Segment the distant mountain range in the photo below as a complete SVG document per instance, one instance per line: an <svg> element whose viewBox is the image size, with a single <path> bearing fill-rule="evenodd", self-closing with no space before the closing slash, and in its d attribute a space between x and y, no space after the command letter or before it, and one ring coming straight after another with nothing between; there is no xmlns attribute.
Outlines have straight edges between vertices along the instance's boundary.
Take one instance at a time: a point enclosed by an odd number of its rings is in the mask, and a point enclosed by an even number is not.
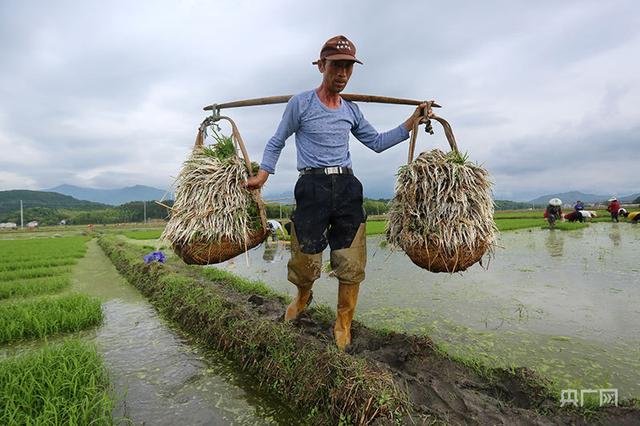
<svg viewBox="0 0 640 426"><path fill-rule="evenodd" d="M71 185L64 184L53 188L42 190L48 192L53 192L71 196L79 200L86 200L111 205L119 205L133 201L146 201L159 200L165 195L166 191L161 189L142 185L138 185L117 189L103 189L87 188ZM173 199L173 194L168 194L164 199Z"/></svg>
<svg viewBox="0 0 640 426"><path fill-rule="evenodd" d="M24 210L36 207L46 207L52 209L71 209L94 210L103 209L107 207L106 205L89 201L78 200L70 196L56 193L42 191L20 190L12 190L8 191L0 191L0 215L20 210L20 201L22 201Z"/></svg>
<svg viewBox="0 0 640 426"><path fill-rule="evenodd" d="M588 203L599 203L605 202L613 196L609 195L603 195L589 194L578 191L570 191L568 192L543 195L528 202L538 205L544 204L546 205L551 198L559 198L565 203L573 203L579 200ZM624 203L629 203L640 197L640 193L619 197L618 200Z"/></svg>

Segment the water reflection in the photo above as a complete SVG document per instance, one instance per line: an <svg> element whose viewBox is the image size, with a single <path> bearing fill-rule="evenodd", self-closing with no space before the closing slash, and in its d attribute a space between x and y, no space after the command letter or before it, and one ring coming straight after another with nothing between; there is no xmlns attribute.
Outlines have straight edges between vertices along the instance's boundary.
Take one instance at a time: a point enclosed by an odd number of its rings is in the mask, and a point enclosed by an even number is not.
<svg viewBox="0 0 640 426"><path fill-rule="evenodd" d="M640 248L640 227L622 223L616 228L611 224L595 223L585 228L571 231L538 229L500 233L500 246L487 271L476 265L461 274L433 274L416 267L404 254L379 245L380 236L368 238L367 277L361 288L356 319L368 324L394 330L428 334L435 339L472 354L486 353L500 362L531 366L549 372L556 380L577 381L598 385L607 381L619 389L621 395L640 395L640 331L628 325L640 322L640 276L637 265L637 253ZM234 266L217 265L249 278L262 280L278 291L292 295L296 288L286 280L286 262L266 263L263 259L265 247L248 252L249 262L240 257ZM314 302L335 306L337 288L335 279L324 271L314 286ZM619 233L621 249L611 250L612 241ZM281 255L288 260L287 245ZM328 260L328 251L322 255ZM269 247L270 252L279 248Z"/></svg>
<svg viewBox="0 0 640 426"><path fill-rule="evenodd" d="M564 235L565 231L549 230L545 241L545 245L551 257L563 257L564 239Z"/></svg>
<svg viewBox="0 0 640 426"><path fill-rule="evenodd" d="M608 235L613 244L614 248L620 246L621 240L621 234L620 230L619 225L618 223L614 223L612 224L611 225L611 229Z"/></svg>
<svg viewBox="0 0 640 426"><path fill-rule="evenodd" d="M265 262L270 263L274 263L281 262L285 259L285 255L287 252L286 247L286 243L283 241L265 241L264 245L264 249L262 258Z"/></svg>
<svg viewBox="0 0 640 426"><path fill-rule="evenodd" d="M91 332L110 372L110 379L117 393L123 396L114 410L114 417L127 416L133 424L173 425L178 424L218 425L235 424L274 424L280 421L289 425L292 414L287 407L271 399L271 395L260 393L252 380L236 371L232 363L215 353L205 354L161 319L151 305L121 277L94 240L88 243L87 253L74 271L74 290L102 298L105 318L102 325ZM240 265L244 264L243 257L237 257Z"/></svg>

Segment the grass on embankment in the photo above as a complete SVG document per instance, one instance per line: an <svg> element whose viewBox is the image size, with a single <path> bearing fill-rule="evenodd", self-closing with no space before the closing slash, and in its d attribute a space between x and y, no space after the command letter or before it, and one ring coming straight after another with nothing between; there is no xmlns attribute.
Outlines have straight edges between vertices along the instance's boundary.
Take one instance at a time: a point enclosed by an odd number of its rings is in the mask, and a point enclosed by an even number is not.
<svg viewBox="0 0 640 426"><path fill-rule="evenodd" d="M263 389L278 395L308 415L300 423L336 424L343 418L354 424L367 423L377 419L388 422L397 421L407 409L407 396L397 388L389 372L362 358L356 358L336 350L333 345L306 338L292 325L270 319L255 313L247 301L246 294L202 281L194 267L194 278L174 271L171 266L154 263L145 265L142 259L143 250L134 247L112 237L101 237L99 243L120 272L147 297L158 310L205 343L222 350L253 376ZM259 284L237 285L246 290ZM213 277L223 278L215 272L207 272Z"/></svg>
<svg viewBox="0 0 640 426"><path fill-rule="evenodd" d="M0 361L0 424L5 425L13 424L64 425L112 424L112 411L114 404L110 395L108 375L94 346L78 340L68 340L59 345L49 346L39 350Z"/></svg>
<svg viewBox="0 0 640 426"><path fill-rule="evenodd" d="M150 230L140 230L123 232L122 234L128 238L138 240L146 240L159 239L164 229L152 229Z"/></svg>
<svg viewBox="0 0 640 426"><path fill-rule="evenodd" d="M259 281L254 281L245 279L223 270L215 268L201 268L201 274L208 279L213 281L222 282L230 286L235 290L241 293L250 295L255 294L267 297L277 297L288 303L289 301L287 297L279 294L263 283Z"/></svg>
<svg viewBox="0 0 640 426"><path fill-rule="evenodd" d="M101 308L101 302L95 298L80 294L69 294L71 295L45 297L33 300L13 301L0 304L0 344L16 340L28 338L40 338L59 333L78 331L98 324L102 321L103 315Z"/></svg>
<svg viewBox="0 0 640 426"><path fill-rule="evenodd" d="M4 282L0 282L0 300L15 297L28 297L42 294L55 293L69 286L71 282L70 275L66 274L60 276L19 280Z"/></svg>

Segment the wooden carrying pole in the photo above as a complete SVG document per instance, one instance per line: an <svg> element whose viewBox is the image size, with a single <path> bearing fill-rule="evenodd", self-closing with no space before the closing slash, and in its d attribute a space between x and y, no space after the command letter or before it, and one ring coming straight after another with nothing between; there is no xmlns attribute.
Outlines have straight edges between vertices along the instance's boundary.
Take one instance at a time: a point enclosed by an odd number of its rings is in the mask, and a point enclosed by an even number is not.
<svg viewBox="0 0 640 426"><path fill-rule="evenodd" d="M216 111L225 108L230 108L265 105L285 103L294 95L285 95L281 96L276 96L250 99L230 102L219 104L214 104L204 107L204 111ZM426 101L379 96L371 95L349 94L342 94L341 97L348 101L391 104L410 105L419 105ZM433 102L430 107L440 108L441 106Z"/></svg>

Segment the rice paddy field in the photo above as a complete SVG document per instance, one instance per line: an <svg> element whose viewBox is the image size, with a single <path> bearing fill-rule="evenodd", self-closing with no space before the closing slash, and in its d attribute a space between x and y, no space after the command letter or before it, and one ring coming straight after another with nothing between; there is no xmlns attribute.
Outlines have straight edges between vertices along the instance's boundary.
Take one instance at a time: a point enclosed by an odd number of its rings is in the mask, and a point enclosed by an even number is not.
<svg viewBox="0 0 640 426"><path fill-rule="evenodd" d="M559 396L562 389L584 389L617 388L621 399L640 398L640 333L634 325L640 321L640 269L636 258L640 247L640 227L629 223L558 223L556 230L549 230L541 218L531 218L527 211L520 218L508 217L495 219L501 231L495 258L484 264L485 270L478 264L462 274L432 274L418 268L402 253L390 250L380 235L369 234L367 277L362 287L356 318L368 325L398 331L431 336L449 352L472 364L510 367L527 366L552 380ZM221 265L224 270L267 283L275 291L294 294L294 288L286 279L286 266L289 256L287 243L271 243L250 252L248 258L240 257ZM314 286L314 299L317 303L334 305L337 298L337 284L328 269ZM383 229L381 222L369 222L368 228Z"/></svg>
<svg viewBox="0 0 640 426"><path fill-rule="evenodd" d="M200 342L165 321L141 294L120 275L89 233L82 227L61 229L42 229L35 232L0 232L0 424L204 424L258 424L291 423L297 414L290 407L269 395L222 353L201 346ZM460 274L432 274L414 266L403 253L390 250L383 238L387 222L381 216L367 223L368 251L367 278L362 288L355 320L378 329L430 336L451 356L471 366L529 367L551 381L555 393L568 388L583 389L616 388L622 401L640 397L640 334L634 324L640 323L640 273L636 256L640 248L640 227L629 223L608 223L608 217L587 224L559 222L555 230L548 229L540 211L498 212L494 218L500 233L495 258ZM295 293L287 279L288 241L268 242L243 255L215 267L204 267L202 276L214 281L224 281L240 293L265 297ZM152 226L118 226L96 227L99 234L112 234L142 254L161 249L175 262L167 243L159 239L164 229L156 224ZM328 268L314 285L314 306L335 306L337 285ZM265 284L251 284L257 279Z"/></svg>
<svg viewBox="0 0 640 426"><path fill-rule="evenodd" d="M0 357L0 424L86 424L95 420L98 424L110 422L113 402L110 392L108 377L96 348L89 343L74 338L64 339L50 344L46 339L84 330L95 326L102 321L103 315L99 300L83 294L59 294L71 285L71 270L85 254L87 238L81 237L68 238L0 240L0 348L7 348L10 343L30 342L34 348Z"/></svg>
<svg viewBox="0 0 640 426"><path fill-rule="evenodd" d="M143 424L227 424L231 423L272 424L274 419L290 419L288 409L254 389L256 385L220 353L204 350L162 320L146 300L118 273L91 236L82 236L80 230L72 228L54 233L46 229L25 233L9 232L0 234L0 425L78 425ZM109 227L106 232L121 232L121 228Z"/></svg>

